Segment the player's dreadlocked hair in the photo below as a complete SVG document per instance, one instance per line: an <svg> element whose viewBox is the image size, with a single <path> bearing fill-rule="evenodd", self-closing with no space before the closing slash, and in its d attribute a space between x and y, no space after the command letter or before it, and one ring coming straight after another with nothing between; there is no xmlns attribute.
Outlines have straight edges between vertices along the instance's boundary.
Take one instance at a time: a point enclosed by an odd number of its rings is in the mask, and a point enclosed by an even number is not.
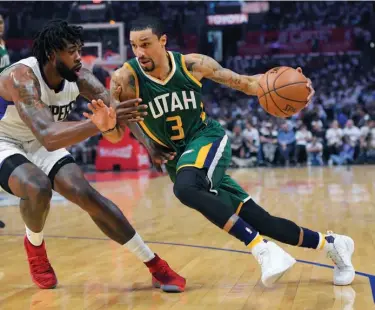
<svg viewBox="0 0 375 310"><path fill-rule="evenodd" d="M157 35L158 39L159 38L164 34L164 31L163 26L159 18L152 16L142 16L135 20L131 23L130 31L136 31L145 30L149 28L152 30L153 34Z"/></svg>
<svg viewBox="0 0 375 310"><path fill-rule="evenodd" d="M66 47L68 43L76 44L83 43L82 27L70 25L64 20L52 20L46 24L40 32L38 32L34 38L32 49L32 54L37 58L38 62L42 65L47 64L49 55L54 51L62 50Z"/></svg>

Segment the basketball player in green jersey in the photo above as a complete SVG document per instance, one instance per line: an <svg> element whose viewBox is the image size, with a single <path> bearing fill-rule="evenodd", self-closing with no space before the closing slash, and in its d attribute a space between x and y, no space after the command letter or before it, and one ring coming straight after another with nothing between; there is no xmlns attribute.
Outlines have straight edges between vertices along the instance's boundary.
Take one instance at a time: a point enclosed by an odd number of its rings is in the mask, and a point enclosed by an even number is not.
<svg viewBox="0 0 375 310"><path fill-rule="evenodd" d="M7 67L10 65L10 61L9 56L7 50L5 46L5 42L3 39L3 37L5 29L5 25L4 20L2 15L0 13L0 73Z"/></svg>
<svg viewBox="0 0 375 310"><path fill-rule="evenodd" d="M131 127L134 134L147 148L155 163L165 163L169 175L174 185L174 193L181 202L203 214L208 220L244 243L251 251L261 266L263 284L269 287L295 263L295 259L274 243L264 240L260 234L288 244L307 248L324 249L335 264L334 283L338 285L348 285L353 281L355 273L351 260L355 242L349 237L330 233L326 235L301 227L289 220L273 216L260 207L226 172L231 159L231 147L224 130L219 123L207 117L201 98L201 79L206 78L240 91L255 97L258 85L257 81L261 75L249 76L240 75L222 67L213 59L205 55L195 54L184 55L166 50L167 36L162 32L160 22L152 18L143 18L134 22L130 30L130 42L136 58L130 60L114 73L111 83L111 91L114 102L140 97L148 107L148 115L139 121L142 130L136 125ZM113 109L108 109L101 101L88 105L93 114L87 115L99 128L102 118L112 118L114 130L122 131L120 124L116 124L116 117ZM314 92L309 81L311 97Z"/></svg>

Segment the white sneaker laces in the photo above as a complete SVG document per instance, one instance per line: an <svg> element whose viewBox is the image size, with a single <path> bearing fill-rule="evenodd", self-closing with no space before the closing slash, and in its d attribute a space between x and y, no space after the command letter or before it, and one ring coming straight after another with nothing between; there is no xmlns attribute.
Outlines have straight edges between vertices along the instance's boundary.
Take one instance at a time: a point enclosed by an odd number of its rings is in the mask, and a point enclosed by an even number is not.
<svg viewBox="0 0 375 310"><path fill-rule="evenodd" d="M346 248L340 246L336 246L335 243L332 244L333 248L327 252L327 256L332 259L332 260L339 269L347 267L347 266L344 261L344 260ZM328 232L328 235L332 235L333 234L332 232Z"/></svg>

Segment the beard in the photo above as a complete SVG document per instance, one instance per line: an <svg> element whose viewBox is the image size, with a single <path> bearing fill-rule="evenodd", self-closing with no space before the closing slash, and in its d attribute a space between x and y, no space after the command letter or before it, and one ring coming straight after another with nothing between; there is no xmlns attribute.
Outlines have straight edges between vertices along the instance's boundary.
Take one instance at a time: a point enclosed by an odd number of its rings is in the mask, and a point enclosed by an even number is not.
<svg viewBox="0 0 375 310"><path fill-rule="evenodd" d="M152 72L155 68L155 64L153 60L151 59L149 59L151 66L151 67L142 66L143 70L146 72Z"/></svg>
<svg viewBox="0 0 375 310"><path fill-rule="evenodd" d="M66 80L70 82L75 82L78 80L78 76L75 70L73 69L69 69L62 61L58 60L56 62L56 69L61 77Z"/></svg>

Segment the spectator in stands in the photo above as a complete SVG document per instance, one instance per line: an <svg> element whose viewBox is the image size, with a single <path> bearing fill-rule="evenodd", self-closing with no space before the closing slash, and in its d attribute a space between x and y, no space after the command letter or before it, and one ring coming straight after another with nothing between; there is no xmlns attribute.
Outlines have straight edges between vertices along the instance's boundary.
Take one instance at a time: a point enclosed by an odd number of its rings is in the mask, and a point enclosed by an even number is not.
<svg viewBox="0 0 375 310"><path fill-rule="evenodd" d="M307 158L306 145L311 141L312 137L312 136L311 132L307 130L307 126L303 124L296 132L296 141L295 158L295 162L298 164L307 162Z"/></svg>
<svg viewBox="0 0 375 310"><path fill-rule="evenodd" d="M308 156L308 165L315 166L322 166L323 164L322 154L323 152L323 146L322 144L316 136L313 136L311 142L307 144L306 148Z"/></svg>
<svg viewBox="0 0 375 310"><path fill-rule="evenodd" d="M277 139L278 135L276 127L270 122L263 122L260 131L260 138L262 153L262 157L267 165L270 165L274 163L278 140Z"/></svg>
<svg viewBox="0 0 375 310"><path fill-rule="evenodd" d="M251 141L251 142L254 146L259 147L260 143L259 131L253 125L251 121L247 121L245 126L246 126L243 132L243 135L245 139Z"/></svg>
<svg viewBox="0 0 375 310"><path fill-rule="evenodd" d="M326 151L326 159L329 159L332 154L338 154L342 144L343 132L341 128L339 128L338 120L334 120L331 124L330 128L326 131L326 136L325 134L327 146Z"/></svg>
<svg viewBox="0 0 375 310"><path fill-rule="evenodd" d="M366 125L361 128L360 149L360 153L356 161L357 164L375 164L375 120L371 119L369 119L366 124Z"/></svg>
<svg viewBox="0 0 375 310"><path fill-rule="evenodd" d="M294 131L290 128L286 122L282 124L280 129L278 133L278 141L280 157L279 160L282 164L286 165L290 165L289 164L292 158L292 154L294 155L295 146L295 142L296 140Z"/></svg>
<svg viewBox="0 0 375 310"><path fill-rule="evenodd" d="M253 122L249 120L246 122L246 126L243 132L244 140L245 138L246 157L252 159L252 164L257 164L258 160L259 160L261 155L259 131L254 127Z"/></svg>
<svg viewBox="0 0 375 310"><path fill-rule="evenodd" d="M320 142L322 142L324 141L325 131L323 125L323 123L319 120L315 120L311 122L312 127L311 130L312 134L318 138Z"/></svg>
<svg viewBox="0 0 375 310"><path fill-rule="evenodd" d="M369 136L373 139L370 140L371 144L373 144L375 147L375 120L373 119L368 119L363 127L362 126L360 130L361 132L361 136L360 141L365 141Z"/></svg>
<svg viewBox="0 0 375 310"><path fill-rule="evenodd" d="M345 129L344 127L343 132L344 136L348 136L349 137L349 141L351 145L351 146L355 148L355 153L354 157L356 158L359 153L359 141L361 134L361 133L358 127L355 126L353 120L351 119L349 119L346 124Z"/></svg>
<svg viewBox="0 0 375 310"><path fill-rule="evenodd" d="M245 147L244 149L245 143L244 138L241 127L237 125L233 127L233 132L230 136L231 145L232 151L232 157L243 158L245 157Z"/></svg>
<svg viewBox="0 0 375 310"><path fill-rule="evenodd" d="M355 124L360 128L366 125L367 122L370 118L369 114L367 113L363 107L359 106L357 109L355 117L356 117Z"/></svg>
<svg viewBox="0 0 375 310"><path fill-rule="evenodd" d="M349 164L353 163L354 158L354 154L355 148L352 144L351 140L349 136L344 136L343 139L343 144L342 144L340 153L338 155L332 154L328 163L330 166L334 164L334 165L338 165Z"/></svg>

